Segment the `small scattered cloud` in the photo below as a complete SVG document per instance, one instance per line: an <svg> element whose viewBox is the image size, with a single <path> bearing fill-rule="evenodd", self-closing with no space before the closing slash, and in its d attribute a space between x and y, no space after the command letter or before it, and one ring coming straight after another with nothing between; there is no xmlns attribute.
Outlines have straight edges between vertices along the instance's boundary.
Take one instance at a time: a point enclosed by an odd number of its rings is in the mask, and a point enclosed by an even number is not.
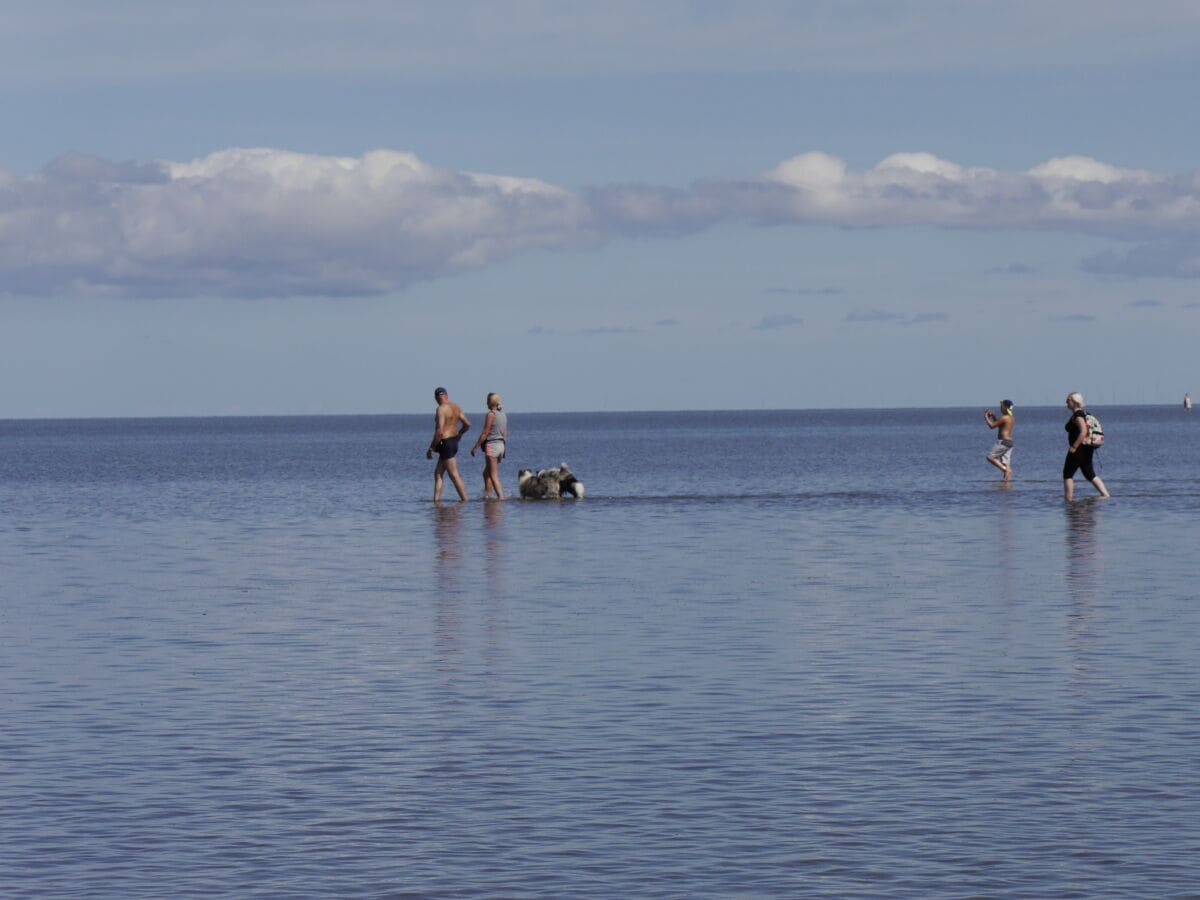
<svg viewBox="0 0 1200 900"><path fill-rule="evenodd" d="M1193 301L1187 302L1180 305L1180 308L1187 309L1191 310L1200 309L1200 302Z"/></svg>
<svg viewBox="0 0 1200 900"><path fill-rule="evenodd" d="M845 317L844 321L851 323L902 323L907 319L904 315L876 308L861 308L850 311Z"/></svg>
<svg viewBox="0 0 1200 900"><path fill-rule="evenodd" d="M751 326L751 330L775 330L779 329L799 326L804 323L804 319L790 314L775 314L765 316L757 323Z"/></svg>
<svg viewBox="0 0 1200 900"><path fill-rule="evenodd" d="M580 333L588 336L628 334L636 333L638 329L632 326L600 326L582 329Z"/></svg>
<svg viewBox="0 0 1200 900"><path fill-rule="evenodd" d="M1071 314L1059 315L1050 317L1051 321L1067 324L1078 324L1091 323L1097 321L1097 316L1089 314L1077 314Z"/></svg>
<svg viewBox="0 0 1200 900"><path fill-rule="evenodd" d="M1157 299L1150 299L1148 298L1131 301L1125 304L1128 308L1140 308L1144 309L1155 308L1162 308L1165 304Z"/></svg>
<svg viewBox="0 0 1200 900"><path fill-rule="evenodd" d="M1108 251L1085 258L1080 266L1083 271L1094 274L1129 277L1162 277L1184 279L1200 278L1200 243L1193 240L1166 239L1158 241L1140 244L1121 252Z"/></svg>
<svg viewBox="0 0 1200 900"><path fill-rule="evenodd" d="M834 296L844 294L844 289L833 286L824 286L826 287L807 288L770 287L765 289L763 293L781 295L804 296Z"/></svg>
<svg viewBox="0 0 1200 900"><path fill-rule="evenodd" d="M1018 262L1014 262L1007 265L995 267L987 270L987 274L1002 275L1031 275L1037 273L1037 268L1030 265Z"/></svg>
<svg viewBox="0 0 1200 900"><path fill-rule="evenodd" d="M927 313L919 313L912 316L907 320L905 324L912 325L941 322L947 321L949 317L945 312L929 312Z"/></svg>
<svg viewBox="0 0 1200 900"><path fill-rule="evenodd" d="M665 318L658 320L653 324L657 327L675 327L681 324L678 319L672 318Z"/></svg>
<svg viewBox="0 0 1200 900"><path fill-rule="evenodd" d="M861 308L853 310L845 316L844 322L860 324L877 323L908 326L946 321L949 316L944 312L925 312L908 315L877 308Z"/></svg>
<svg viewBox="0 0 1200 900"><path fill-rule="evenodd" d="M526 333L530 335L549 335L555 333L553 329L549 329L539 325L534 325L528 329Z"/></svg>

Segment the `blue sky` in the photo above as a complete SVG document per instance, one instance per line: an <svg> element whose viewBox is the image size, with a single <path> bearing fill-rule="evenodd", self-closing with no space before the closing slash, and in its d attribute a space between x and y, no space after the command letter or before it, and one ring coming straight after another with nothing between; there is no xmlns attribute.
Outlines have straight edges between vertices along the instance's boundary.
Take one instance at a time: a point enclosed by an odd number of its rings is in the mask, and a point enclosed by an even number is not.
<svg viewBox="0 0 1200 900"><path fill-rule="evenodd" d="M1026 2L575 2L95 3L52 1L0 13L0 376L0 417L419 412L439 383L472 410L494 389L512 410L973 405L1057 403L1068 390L1084 390L1092 403L1177 402L1185 389L1200 396L1195 344L1200 327L1200 119L1193 96L1200 72L1200 9L1193 3Z"/></svg>

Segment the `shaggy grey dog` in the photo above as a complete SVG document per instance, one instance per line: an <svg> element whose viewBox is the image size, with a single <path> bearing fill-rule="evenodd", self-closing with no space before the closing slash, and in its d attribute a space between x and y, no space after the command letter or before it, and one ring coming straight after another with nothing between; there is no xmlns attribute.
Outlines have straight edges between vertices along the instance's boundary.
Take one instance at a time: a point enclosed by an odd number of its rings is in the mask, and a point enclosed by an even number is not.
<svg viewBox="0 0 1200 900"><path fill-rule="evenodd" d="M563 496L570 496L581 500L584 495L584 486L570 471L564 462L558 469L543 469L536 473L528 469L518 470L518 481L520 494L523 499L558 499Z"/></svg>

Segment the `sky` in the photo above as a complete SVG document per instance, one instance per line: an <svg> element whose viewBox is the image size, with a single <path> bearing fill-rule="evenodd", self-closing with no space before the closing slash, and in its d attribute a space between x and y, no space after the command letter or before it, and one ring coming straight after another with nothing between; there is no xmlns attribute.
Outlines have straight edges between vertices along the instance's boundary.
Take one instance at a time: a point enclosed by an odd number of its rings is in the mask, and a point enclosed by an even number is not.
<svg viewBox="0 0 1200 900"><path fill-rule="evenodd" d="M149 0L47 0L0 9L0 418L427 412L437 384L474 412L497 390L510 411L963 406L1060 404L1067 391L1084 391L1090 405L1179 402L1185 390L1200 398L1200 111L1200 4L1087 0L877 0L634 2L275 0L166 4Z"/></svg>

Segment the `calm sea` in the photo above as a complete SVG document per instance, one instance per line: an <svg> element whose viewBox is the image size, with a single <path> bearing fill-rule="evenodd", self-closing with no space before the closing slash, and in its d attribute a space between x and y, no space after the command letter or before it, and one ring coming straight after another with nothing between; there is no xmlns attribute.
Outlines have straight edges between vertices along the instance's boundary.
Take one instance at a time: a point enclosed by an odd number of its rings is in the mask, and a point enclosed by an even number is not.
<svg viewBox="0 0 1200 900"><path fill-rule="evenodd" d="M1002 489L983 457L992 440L978 410L526 415L512 409L505 485L513 490L517 468L569 464L589 489L586 501L431 504L430 416L0 422L0 895L7 897L1147 897L1200 897L1200 600L1197 582L1200 416L1165 407L1098 408L1109 441L1098 457L1113 500L1099 501L1082 481L1072 506L1060 499L1066 409L1018 410L1015 485ZM459 455L473 497L481 492L480 461Z"/></svg>

